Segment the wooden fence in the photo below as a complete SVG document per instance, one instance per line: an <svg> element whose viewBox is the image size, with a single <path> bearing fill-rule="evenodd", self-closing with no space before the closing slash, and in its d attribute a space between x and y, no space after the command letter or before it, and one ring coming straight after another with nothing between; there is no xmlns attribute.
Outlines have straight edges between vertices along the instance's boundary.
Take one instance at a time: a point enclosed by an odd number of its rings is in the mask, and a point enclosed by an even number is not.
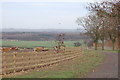
<svg viewBox="0 0 120 80"><path fill-rule="evenodd" d="M81 53L81 49L79 48L70 48L66 49L65 53L54 53L53 51L43 52L36 53L34 52L29 52L13 53L3 53L2 56L2 70L0 69L3 72L0 74L4 75L17 72L29 70L38 68L48 66L53 64L58 63L62 61L68 60L76 57L80 55Z"/></svg>

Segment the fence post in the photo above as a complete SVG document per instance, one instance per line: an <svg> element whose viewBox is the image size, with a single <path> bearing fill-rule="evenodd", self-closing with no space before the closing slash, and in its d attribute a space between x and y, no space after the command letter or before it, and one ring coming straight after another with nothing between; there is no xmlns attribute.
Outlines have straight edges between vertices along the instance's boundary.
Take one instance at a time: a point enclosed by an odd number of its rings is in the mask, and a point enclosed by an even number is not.
<svg viewBox="0 0 120 80"><path fill-rule="evenodd" d="M2 53L0 53L0 75L3 75L2 74ZM0 76L0 77L1 77L2 76Z"/></svg>
<svg viewBox="0 0 120 80"><path fill-rule="evenodd" d="M37 59L35 62L35 66L37 69L38 65L38 61ZM36 60L37 58L37 53L35 53L36 55L35 54Z"/></svg>
<svg viewBox="0 0 120 80"><path fill-rule="evenodd" d="M16 59L16 52L13 56L13 58L14 62L13 60L14 66L14 71L12 72L16 72L16 62L15 57Z"/></svg>
<svg viewBox="0 0 120 80"><path fill-rule="evenodd" d="M22 71L24 71L24 64L22 63ZM23 63L23 53L21 54L22 56L22 61Z"/></svg>
<svg viewBox="0 0 120 80"><path fill-rule="evenodd" d="M30 62L31 53L28 59L28 65L29 71L31 67Z"/></svg>
<svg viewBox="0 0 120 80"><path fill-rule="evenodd" d="M4 65L4 73L2 69L3 76L4 75L6 75L7 74L6 69L7 69L6 65L8 64L4 63L5 67ZM5 57L5 53L4 55L3 57L3 53L2 56L3 58L4 56L4 60L5 62L7 58ZM3 64L3 59L2 62ZM2 66L3 66L3 65L2 64Z"/></svg>

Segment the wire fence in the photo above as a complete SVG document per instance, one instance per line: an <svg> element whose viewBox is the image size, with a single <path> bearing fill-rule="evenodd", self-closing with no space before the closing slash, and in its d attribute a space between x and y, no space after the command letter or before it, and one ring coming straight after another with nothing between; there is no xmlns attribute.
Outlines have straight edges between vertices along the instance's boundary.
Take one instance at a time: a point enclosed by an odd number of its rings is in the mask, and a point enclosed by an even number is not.
<svg viewBox="0 0 120 80"><path fill-rule="evenodd" d="M41 52L37 53L33 52L27 52L11 53L4 53L1 55L0 56L2 56L2 62L1 60L0 64L2 64L1 68L0 69L1 73L0 74L2 75L6 75L12 73L18 72L25 71L29 70L43 67L55 64L55 63L59 63L59 62L67 60L72 59L80 55L81 55L81 50L82 52L81 48L66 48L65 52L63 53L55 53L52 51Z"/></svg>

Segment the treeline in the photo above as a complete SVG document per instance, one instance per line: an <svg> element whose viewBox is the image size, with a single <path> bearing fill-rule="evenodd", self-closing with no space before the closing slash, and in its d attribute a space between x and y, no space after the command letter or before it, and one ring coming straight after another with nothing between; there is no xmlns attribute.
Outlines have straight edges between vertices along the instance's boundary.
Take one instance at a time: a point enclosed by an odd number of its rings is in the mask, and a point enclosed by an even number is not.
<svg viewBox="0 0 120 80"><path fill-rule="evenodd" d="M2 35L2 40L17 40L32 41L47 41L52 40L50 41L56 40L57 37L59 33L51 32L3 32ZM80 36L80 33L76 32L77 33L72 32L74 33L70 32L72 33L65 33L65 39L63 40L68 41L74 41L82 39L87 38L86 36L81 34Z"/></svg>
<svg viewBox="0 0 120 80"><path fill-rule="evenodd" d="M87 7L87 8L90 12L88 16L82 18L78 18L76 21L78 25L82 25L86 31L86 33L85 34L91 37L91 38L95 44L95 50L97 50L98 41L101 40L102 44L102 50L104 50L104 49L105 40L111 40L113 45L113 51L114 49L114 44L116 41L117 39L118 41L118 47L120 50L120 41L119 43L120 39L120 0L112 1L113 0L109 1L111 0L107 1L103 1L101 2L89 3Z"/></svg>

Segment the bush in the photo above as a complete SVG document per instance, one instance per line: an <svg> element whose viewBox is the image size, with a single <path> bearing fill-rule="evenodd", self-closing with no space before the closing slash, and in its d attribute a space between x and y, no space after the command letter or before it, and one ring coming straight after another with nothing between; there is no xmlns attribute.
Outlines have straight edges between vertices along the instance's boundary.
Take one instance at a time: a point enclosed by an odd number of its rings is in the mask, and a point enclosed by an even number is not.
<svg viewBox="0 0 120 80"><path fill-rule="evenodd" d="M73 44L75 45L73 46L77 47L81 46L81 43L77 42Z"/></svg>

